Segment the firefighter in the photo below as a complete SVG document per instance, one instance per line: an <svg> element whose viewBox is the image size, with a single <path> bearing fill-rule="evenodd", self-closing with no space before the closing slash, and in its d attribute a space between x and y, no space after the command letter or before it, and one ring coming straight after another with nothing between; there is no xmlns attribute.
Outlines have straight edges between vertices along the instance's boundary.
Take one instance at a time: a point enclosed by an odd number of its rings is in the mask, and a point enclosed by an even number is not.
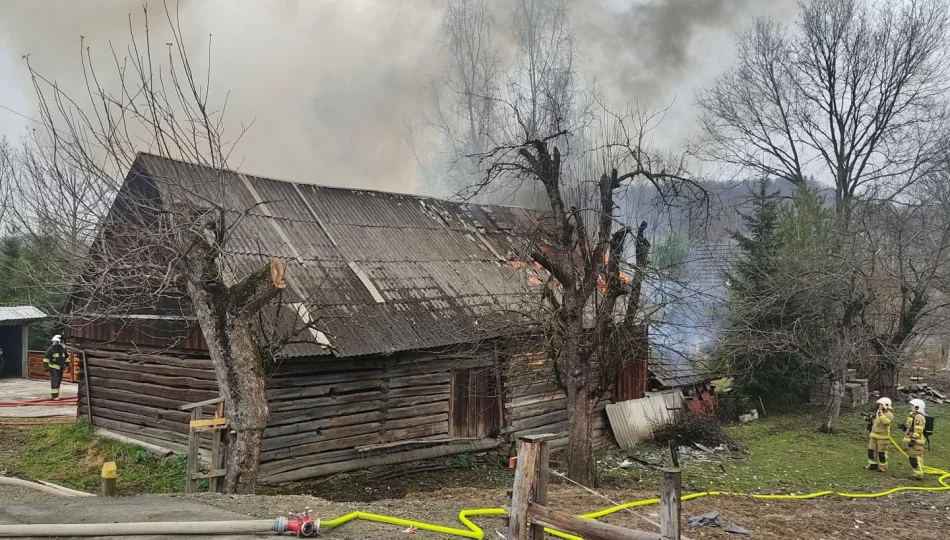
<svg viewBox="0 0 950 540"><path fill-rule="evenodd" d="M52 339L51 345L46 352L44 359L44 370L49 372L51 380L51 396L53 400L60 400L59 390L64 370L68 368L70 363L65 346L64 346L60 335L55 335Z"/></svg>
<svg viewBox="0 0 950 540"><path fill-rule="evenodd" d="M905 436L903 441L906 446L910 464L913 470L912 478L920 480L924 478L924 463L923 456L926 439L924 431L926 425L925 406L925 402L920 399L911 399L910 403L912 410L905 422Z"/></svg>
<svg viewBox="0 0 950 540"><path fill-rule="evenodd" d="M877 400L878 408L873 422L869 439L868 452L868 463L865 469L886 472L887 464L887 452L890 436L890 427L894 417L891 400L885 396Z"/></svg>

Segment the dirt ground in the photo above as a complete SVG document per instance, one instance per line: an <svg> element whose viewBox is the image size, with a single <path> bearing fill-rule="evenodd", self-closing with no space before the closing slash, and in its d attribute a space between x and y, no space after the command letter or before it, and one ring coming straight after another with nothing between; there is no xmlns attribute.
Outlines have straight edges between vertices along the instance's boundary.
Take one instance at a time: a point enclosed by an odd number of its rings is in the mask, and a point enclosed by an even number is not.
<svg viewBox="0 0 950 540"><path fill-rule="evenodd" d="M920 540L945 540L950 530L950 494L903 494L872 500L846 500L830 498L806 501L765 501L736 497L710 497L684 502L683 516L697 515L716 509L726 518L751 531L753 538L816 539L914 538ZM401 499L346 503L305 496L228 496L207 494L191 496L207 504L259 518L273 517L280 513L300 511L309 507L318 518L332 518L357 510L378 513L458 527L457 513L462 509L503 506L505 499L505 490L457 488L410 494ZM566 486L550 486L549 506L578 514L612 506L609 502L579 489ZM401 527L358 521L349 523L327 533L326 538L369 540L398 537L405 531ZM657 520L656 507L642 507L632 512L622 511L602 519L607 523L657 532L636 513ZM610 490L601 493L617 502L655 497L657 493ZM479 518L474 521L485 530L486 538L497 538L495 531L504 532L504 520L497 518ZM683 531L690 538L738 538L715 527ZM416 537L449 538L449 536L417 530Z"/></svg>

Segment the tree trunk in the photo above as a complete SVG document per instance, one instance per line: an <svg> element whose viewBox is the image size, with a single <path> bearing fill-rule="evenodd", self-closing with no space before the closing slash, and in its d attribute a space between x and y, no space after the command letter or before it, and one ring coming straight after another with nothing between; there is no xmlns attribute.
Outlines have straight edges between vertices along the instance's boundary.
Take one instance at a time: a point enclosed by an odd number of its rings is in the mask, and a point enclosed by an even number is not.
<svg viewBox="0 0 950 540"><path fill-rule="evenodd" d="M880 392L880 396L892 398L896 396L897 388L897 366L893 363L885 360L879 362L877 368L877 382L876 389Z"/></svg>
<svg viewBox="0 0 950 540"><path fill-rule="evenodd" d="M944 362L944 371L950 371L950 334L946 334L942 336L941 343L941 357Z"/></svg>
<svg viewBox="0 0 950 540"><path fill-rule="evenodd" d="M567 394L569 433L568 478L588 487L594 487L596 483L596 471L594 466L592 432L592 422L593 406L588 385L569 384Z"/></svg>
<svg viewBox="0 0 950 540"><path fill-rule="evenodd" d="M578 344L580 340L567 335L564 343L563 358L566 362L565 377L564 383L566 387L569 431L568 476L571 480L588 487L595 487L596 471L594 465L592 437L591 429L593 409L590 388L590 368L580 355Z"/></svg>
<svg viewBox="0 0 950 540"><path fill-rule="evenodd" d="M268 415L268 409L265 391L265 379L259 351L249 319L245 316L236 316L227 309L222 299L199 287L190 287L192 303L215 369L220 396L225 400L225 415L228 419L228 433L223 450L227 473L224 480L223 490L227 493L253 493L256 489L260 458L260 447Z"/></svg>
<svg viewBox="0 0 950 540"><path fill-rule="evenodd" d="M831 390L831 399L827 408L827 419L822 431L831 434L836 433L840 419L841 404L845 393L845 387L844 378L847 372L842 373L834 373Z"/></svg>

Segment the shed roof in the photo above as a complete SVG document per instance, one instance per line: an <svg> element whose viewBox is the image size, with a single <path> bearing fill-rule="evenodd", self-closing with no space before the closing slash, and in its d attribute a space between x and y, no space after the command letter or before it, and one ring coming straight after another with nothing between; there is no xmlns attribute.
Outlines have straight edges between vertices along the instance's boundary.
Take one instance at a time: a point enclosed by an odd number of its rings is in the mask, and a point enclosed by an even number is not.
<svg viewBox="0 0 950 540"><path fill-rule="evenodd" d="M512 322L514 304L523 306L527 295L533 296L530 274L508 262L521 259L522 244L536 222L527 209L453 202L412 195L328 187L272 179L204 167L147 154L138 155L127 183L137 178L152 179L161 193L164 204L213 200L248 213L237 221L226 247L223 270L235 280L276 256L284 260L286 288L282 297L301 317L314 319L322 333L305 336L304 343L285 348L281 354L289 356L328 354L351 356L441 347L483 339ZM331 348L318 345L329 340Z"/></svg>
<svg viewBox="0 0 950 540"><path fill-rule="evenodd" d="M25 324L47 318L47 316L43 311L33 306L25 305L23 306L0 306L0 326L11 326Z"/></svg>

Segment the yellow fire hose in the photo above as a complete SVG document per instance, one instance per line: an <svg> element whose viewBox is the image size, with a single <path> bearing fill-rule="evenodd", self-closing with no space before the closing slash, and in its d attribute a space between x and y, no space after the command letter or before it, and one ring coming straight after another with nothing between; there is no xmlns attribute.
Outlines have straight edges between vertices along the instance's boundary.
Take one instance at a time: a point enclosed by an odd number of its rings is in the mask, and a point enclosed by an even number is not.
<svg viewBox="0 0 950 540"><path fill-rule="evenodd" d="M358 519L407 527L478 540L482 540L485 536L484 531L471 521L471 517L486 516L503 516L508 514L504 508L462 509L457 518L466 528L446 527L429 523L358 511L347 514L334 519L320 521L320 528L333 528ZM833 495L844 498L878 498L905 491L920 491L929 492L950 490L950 473L941 469L925 466L924 470L925 474L938 476L939 487L903 486L876 493L855 493L824 491L798 495L770 495L720 491L708 491L684 495L681 500L686 501L708 496L742 496L765 500L808 500ZM625 509L660 504L658 497L629 502L579 516L590 519L598 519ZM583 540L579 537L546 527L545 532L569 540ZM907 458L907 455L903 448L891 440L897 450Z"/></svg>

